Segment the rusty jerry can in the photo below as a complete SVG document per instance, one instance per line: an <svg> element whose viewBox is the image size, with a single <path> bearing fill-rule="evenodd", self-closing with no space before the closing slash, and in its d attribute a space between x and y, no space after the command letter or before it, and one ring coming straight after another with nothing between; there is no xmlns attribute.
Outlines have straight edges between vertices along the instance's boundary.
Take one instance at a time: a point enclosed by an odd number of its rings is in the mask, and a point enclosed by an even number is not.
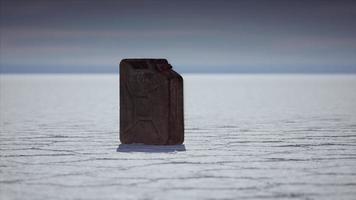
<svg viewBox="0 0 356 200"><path fill-rule="evenodd" d="M124 144L140 143L154 145L169 145L182 144L184 140L184 124L183 101L183 78L177 72L173 71L171 66L166 59L123 59L120 63L120 141Z"/></svg>

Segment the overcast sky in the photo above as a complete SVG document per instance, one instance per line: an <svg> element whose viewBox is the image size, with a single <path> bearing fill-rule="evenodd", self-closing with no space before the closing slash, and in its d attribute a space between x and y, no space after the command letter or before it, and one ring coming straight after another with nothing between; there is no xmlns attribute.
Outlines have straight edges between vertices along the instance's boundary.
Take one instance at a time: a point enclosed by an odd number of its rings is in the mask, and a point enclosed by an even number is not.
<svg viewBox="0 0 356 200"><path fill-rule="evenodd" d="M0 68L2 72L117 72L117 65L121 59L140 57L167 58L177 71L182 72L320 72L324 73L343 72L356 72L356 1L316 1L310 0L302 1L272 0L268 1L260 0L237 1L209 0L174 1L164 0L145 1L123 0L89 0L33 1L1 0L1 21Z"/></svg>

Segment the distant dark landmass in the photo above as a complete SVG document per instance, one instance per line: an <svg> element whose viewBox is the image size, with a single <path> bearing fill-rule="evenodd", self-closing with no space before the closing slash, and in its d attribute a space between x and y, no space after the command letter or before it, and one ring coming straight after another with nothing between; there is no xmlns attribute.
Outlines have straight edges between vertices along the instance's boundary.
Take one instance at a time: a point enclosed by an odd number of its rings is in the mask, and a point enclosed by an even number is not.
<svg viewBox="0 0 356 200"><path fill-rule="evenodd" d="M291 66L290 65L286 66L229 66L183 66L175 65L178 72L183 73L326 73L330 74L337 73L356 73L356 66L347 66L343 65L337 66ZM34 66L12 65L6 65L4 66L0 66L0 73L4 74L13 73L118 73L118 66L115 65L111 66L96 66L92 65L84 66L56 66L52 65L46 66Z"/></svg>

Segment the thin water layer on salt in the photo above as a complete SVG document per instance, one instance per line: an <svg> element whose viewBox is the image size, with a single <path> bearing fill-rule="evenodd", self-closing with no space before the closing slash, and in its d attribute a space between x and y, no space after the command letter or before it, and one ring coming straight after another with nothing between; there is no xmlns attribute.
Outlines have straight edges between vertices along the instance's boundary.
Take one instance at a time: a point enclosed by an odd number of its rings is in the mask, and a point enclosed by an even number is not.
<svg viewBox="0 0 356 200"><path fill-rule="evenodd" d="M184 145L170 146L120 145L118 138L118 76L110 75L0 75L0 199L183 199L235 199L239 198L254 199L355 199L356 191L356 76L351 75L185 75L185 122L186 128Z"/></svg>

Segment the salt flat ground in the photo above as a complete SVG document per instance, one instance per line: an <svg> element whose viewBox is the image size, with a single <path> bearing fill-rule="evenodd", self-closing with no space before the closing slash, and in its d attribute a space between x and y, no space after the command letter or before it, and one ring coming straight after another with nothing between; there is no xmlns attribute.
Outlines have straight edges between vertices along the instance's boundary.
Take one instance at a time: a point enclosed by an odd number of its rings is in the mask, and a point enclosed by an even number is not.
<svg viewBox="0 0 356 200"><path fill-rule="evenodd" d="M135 145L119 145L118 134L118 77L114 75L0 75L0 82L0 156L0 199L176 199L356 199L356 75L201 75L184 75L185 99L185 144L180 146L158 147Z"/></svg>

